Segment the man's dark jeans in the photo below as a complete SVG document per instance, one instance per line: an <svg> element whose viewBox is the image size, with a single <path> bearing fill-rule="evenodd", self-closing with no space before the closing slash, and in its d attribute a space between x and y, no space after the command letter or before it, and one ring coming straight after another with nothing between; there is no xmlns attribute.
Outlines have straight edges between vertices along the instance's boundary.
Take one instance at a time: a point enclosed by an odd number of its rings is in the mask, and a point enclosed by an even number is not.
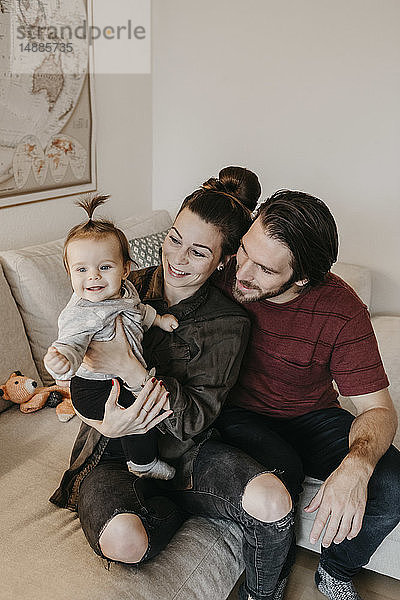
<svg viewBox="0 0 400 600"><path fill-rule="evenodd" d="M315 411L302 416L289 419L276 419L236 407L225 407L217 422L217 426L225 442L240 448L254 458L268 469L276 468L282 471L281 478L285 483L292 496L293 502L297 503L299 490L295 472L300 457L306 475L322 480L326 479L339 465L349 450L348 439L350 428L354 418L350 413L339 407ZM368 488L368 498L361 532L351 540L345 540L339 544L332 543L329 548L322 548L321 563L327 572L341 580L348 581L367 563L374 552L384 539L400 521L400 452L392 445L378 463L370 480Z"/></svg>

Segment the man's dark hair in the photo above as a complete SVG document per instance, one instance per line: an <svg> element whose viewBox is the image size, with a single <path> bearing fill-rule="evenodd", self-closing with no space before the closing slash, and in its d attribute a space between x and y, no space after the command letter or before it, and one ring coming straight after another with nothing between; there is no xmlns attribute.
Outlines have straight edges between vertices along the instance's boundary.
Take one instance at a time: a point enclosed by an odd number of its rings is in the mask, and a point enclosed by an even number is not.
<svg viewBox="0 0 400 600"><path fill-rule="evenodd" d="M289 248L292 256L293 280L297 281L307 279L310 286L315 286L323 282L328 271L337 259L338 249L338 235L335 221L328 207L319 199L303 192L287 190L278 190L258 208L258 215L266 232L273 238L278 240Z"/></svg>

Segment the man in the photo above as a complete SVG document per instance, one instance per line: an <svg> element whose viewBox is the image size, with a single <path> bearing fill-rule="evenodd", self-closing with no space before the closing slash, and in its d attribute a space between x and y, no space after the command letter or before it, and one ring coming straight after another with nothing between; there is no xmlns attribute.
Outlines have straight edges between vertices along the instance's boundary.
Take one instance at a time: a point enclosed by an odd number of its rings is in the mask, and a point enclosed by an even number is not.
<svg viewBox="0 0 400 600"><path fill-rule="evenodd" d="M276 193L259 208L258 215L242 241L234 264L228 267L227 279L232 295L246 307L252 319L252 334L238 381L218 422L223 440L241 448L268 468L274 468L296 502L297 491L290 474L300 455L305 474L323 480L320 490L305 509L309 513L317 511L310 537L313 544L322 536L322 553L315 579L318 589L332 600L360 600L351 580L400 520L400 453L391 445L397 426L397 416L387 389L388 381L382 365L367 309L349 286L338 277L329 272L338 255L338 238L335 222L324 202L304 193L284 190ZM350 396L357 410L357 417L340 408L333 380L343 396Z"/></svg>

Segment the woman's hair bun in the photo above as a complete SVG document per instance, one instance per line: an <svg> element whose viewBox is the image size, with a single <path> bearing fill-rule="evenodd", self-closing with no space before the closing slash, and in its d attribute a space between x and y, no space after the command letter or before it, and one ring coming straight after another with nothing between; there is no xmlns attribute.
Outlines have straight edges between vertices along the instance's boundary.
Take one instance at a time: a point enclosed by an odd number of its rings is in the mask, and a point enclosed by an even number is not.
<svg viewBox="0 0 400 600"><path fill-rule="evenodd" d="M261 194L261 186L257 175L253 172L243 167L233 166L228 166L220 171L218 180L226 192L232 195L241 201L243 205L247 207L251 212L255 209L259 198Z"/></svg>
<svg viewBox="0 0 400 600"><path fill-rule="evenodd" d="M229 193L222 183L219 179L213 177L213 178L208 179L207 181L202 184L202 188L209 191L221 192L225 193Z"/></svg>
<svg viewBox="0 0 400 600"><path fill-rule="evenodd" d="M226 193L236 198L247 208L251 211L255 209L259 198L261 194L261 187L257 175L251 171L243 167L228 166L221 170L219 174L219 178L211 178L202 184L202 188L210 191Z"/></svg>
<svg viewBox="0 0 400 600"><path fill-rule="evenodd" d="M261 194L261 188L258 178L253 172L241 167L230 166L221 170L218 178L211 178L204 182L201 187L185 198L177 215L187 209L198 216L206 223L213 225L218 229L221 235L221 249L222 257L228 257L236 253L241 239L251 225L252 219L252 213L256 207L259 198Z"/></svg>

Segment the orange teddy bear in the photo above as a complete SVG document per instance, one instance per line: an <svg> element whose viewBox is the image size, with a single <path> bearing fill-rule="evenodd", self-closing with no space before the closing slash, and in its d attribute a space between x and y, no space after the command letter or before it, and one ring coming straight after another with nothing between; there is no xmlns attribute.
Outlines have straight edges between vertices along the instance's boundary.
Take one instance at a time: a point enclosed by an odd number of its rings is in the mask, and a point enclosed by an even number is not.
<svg viewBox="0 0 400 600"><path fill-rule="evenodd" d="M75 414L72 404L69 389L61 386L55 385L47 387L39 387L36 381L27 377L22 375L20 370L12 373L4 385L0 385L0 397L20 405L21 412L28 413L36 411L42 408L46 403L51 393L55 392L63 399L56 407L56 412L58 419L62 422L68 422Z"/></svg>

